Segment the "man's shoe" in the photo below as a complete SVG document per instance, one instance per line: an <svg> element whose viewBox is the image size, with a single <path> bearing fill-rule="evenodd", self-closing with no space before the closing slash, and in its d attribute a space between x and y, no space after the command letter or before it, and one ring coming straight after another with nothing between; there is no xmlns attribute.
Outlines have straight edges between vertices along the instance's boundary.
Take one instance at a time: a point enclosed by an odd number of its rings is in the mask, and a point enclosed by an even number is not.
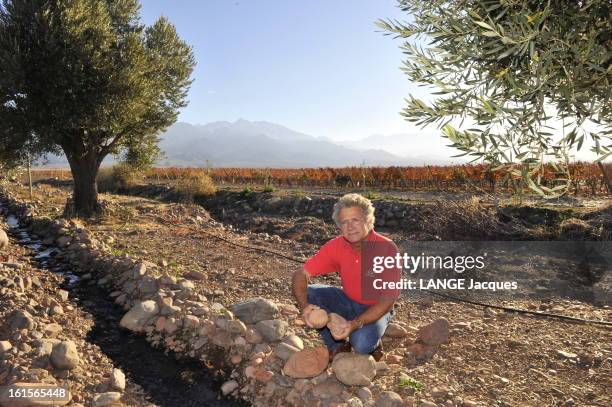
<svg viewBox="0 0 612 407"><path fill-rule="evenodd" d="M381 360L384 356L383 346L382 345L382 341L380 341L379 344L374 350L371 354L371 355L375 360L377 362Z"/></svg>
<svg viewBox="0 0 612 407"><path fill-rule="evenodd" d="M329 355L329 361L332 362L335 356L340 353L347 352L351 352L352 348L350 343L349 342L345 342L345 343L338 345Z"/></svg>

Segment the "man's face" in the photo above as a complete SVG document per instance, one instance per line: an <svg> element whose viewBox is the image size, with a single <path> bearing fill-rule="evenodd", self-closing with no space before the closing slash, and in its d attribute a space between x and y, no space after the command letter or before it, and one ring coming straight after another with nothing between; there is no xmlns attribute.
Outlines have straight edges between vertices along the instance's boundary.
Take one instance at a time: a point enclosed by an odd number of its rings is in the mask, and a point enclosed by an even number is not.
<svg viewBox="0 0 612 407"><path fill-rule="evenodd" d="M355 243L365 238L369 232L367 228L364 213L360 207L355 206L353 207L346 207L341 209L339 215L339 221L341 232L345 239L352 243Z"/></svg>

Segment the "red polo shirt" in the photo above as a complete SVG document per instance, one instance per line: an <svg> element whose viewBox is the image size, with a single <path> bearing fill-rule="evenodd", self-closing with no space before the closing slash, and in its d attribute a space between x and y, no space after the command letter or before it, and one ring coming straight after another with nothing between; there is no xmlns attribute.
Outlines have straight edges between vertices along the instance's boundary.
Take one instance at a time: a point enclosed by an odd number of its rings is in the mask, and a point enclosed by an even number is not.
<svg viewBox="0 0 612 407"><path fill-rule="evenodd" d="M373 300L370 294L369 299L365 299L362 293L362 286L364 282L361 260L362 256L361 250L354 248L343 236L339 236L324 244L316 254L305 263L304 268L311 276L315 276L338 272L340 273L343 290L348 297L353 300L362 304L369 305L375 304L379 301ZM376 242L376 255L394 256L398 251L392 240L379 234L372 230L367 236L365 242ZM398 268L390 271L393 275L392 280L398 281L401 272ZM389 274L385 271L386 275L385 279L389 281ZM398 290L392 291L397 297ZM385 292L389 295L389 289ZM371 285L371 280L367 283Z"/></svg>

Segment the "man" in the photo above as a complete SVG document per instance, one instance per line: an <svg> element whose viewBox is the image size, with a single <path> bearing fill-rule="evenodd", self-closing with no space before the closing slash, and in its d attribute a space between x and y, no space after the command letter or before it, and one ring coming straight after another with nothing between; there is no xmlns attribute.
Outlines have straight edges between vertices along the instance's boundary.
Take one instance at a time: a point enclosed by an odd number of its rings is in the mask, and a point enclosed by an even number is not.
<svg viewBox="0 0 612 407"><path fill-rule="evenodd" d="M378 298L366 298L367 287L364 287L364 270L369 268L368 264L362 269L362 253L366 247L376 246L378 251L382 250L389 255L397 254L397 249L391 240L373 231L374 219L374 207L369 200L358 194L346 194L335 204L332 217L342 234L329 241L312 257L307 261L302 269L295 272L292 281L292 287L294 295L302 312L302 316L307 325L312 328L308 316L313 310L321 308L329 313L333 312L345 318L347 322L343 326L340 335L333 336L327 327L318 330L330 352L330 360L339 352L349 352L352 348L359 354L371 354L377 361L383 356L381 339L393 314L393 307L397 292L390 296L379 295ZM342 288L316 284L308 285L309 278L339 271L342 282Z"/></svg>

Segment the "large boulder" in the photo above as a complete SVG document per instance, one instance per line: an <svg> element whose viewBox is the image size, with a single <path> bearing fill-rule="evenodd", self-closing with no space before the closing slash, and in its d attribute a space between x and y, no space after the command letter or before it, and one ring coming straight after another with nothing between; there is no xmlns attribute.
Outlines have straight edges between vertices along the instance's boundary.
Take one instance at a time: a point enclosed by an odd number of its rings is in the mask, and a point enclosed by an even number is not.
<svg viewBox="0 0 612 407"><path fill-rule="evenodd" d="M147 321L157 315L159 311L159 307L156 301L148 300L147 301L137 302L123 317L120 322L120 326L133 331L140 331L143 329L143 325L147 323Z"/></svg>
<svg viewBox="0 0 612 407"><path fill-rule="evenodd" d="M428 345L435 346L448 342L450 334L450 325L447 319L441 318L436 320L432 323L428 325L421 327L418 332L418 337L420 341Z"/></svg>
<svg viewBox="0 0 612 407"><path fill-rule="evenodd" d="M332 365L332 369L338 380L347 385L369 386L371 384L371 380L376 376L377 364L372 356L368 355L349 353L339 353L334 358Z"/></svg>
<svg viewBox="0 0 612 407"><path fill-rule="evenodd" d="M235 316L247 324L255 324L261 321L274 319L279 313L278 307L272 302L263 298L254 298L232 305L231 310Z"/></svg>
<svg viewBox="0 0 612 407"><path fill-rule="evenodd" d="M292 354L284 365L283 370L284 374L293 378L309 378L314 377L322 373L327 367L329 360L329 351L324 345L319 347L306 349Z"/></svg>
<svg viewBox="0 0 612 407"><path fill-rule="evenodd" d="M77 351L76 345L72 340L67 340L58 343L54 345L50 356L50 360L53 366L58 369L65 370L69 370L73 369L79 365L80 361L79 355Z"/></svg>

